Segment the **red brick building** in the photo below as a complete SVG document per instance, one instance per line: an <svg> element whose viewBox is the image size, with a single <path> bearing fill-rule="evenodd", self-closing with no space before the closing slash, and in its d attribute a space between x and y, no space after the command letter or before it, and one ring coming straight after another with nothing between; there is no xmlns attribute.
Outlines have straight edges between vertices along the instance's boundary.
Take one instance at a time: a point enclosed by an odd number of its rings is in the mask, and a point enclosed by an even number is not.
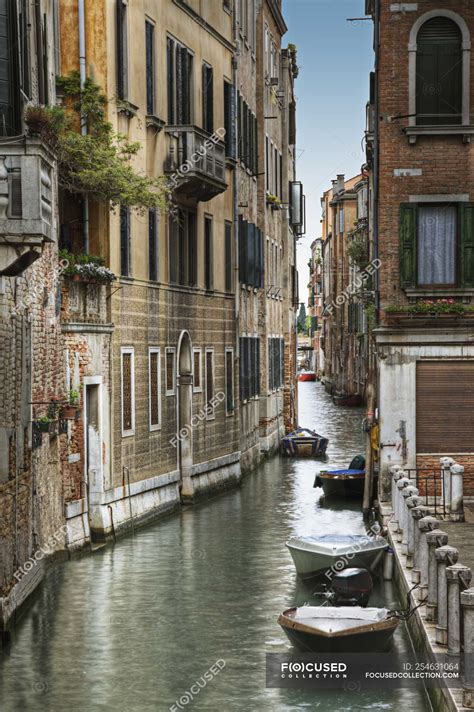
<svg viewBox="0 0 474 712"><path fill-rule="evenodd" d="M394 3L389 0L367 0L366 11L374 18L376 63L373 105L375 118L374 181L374 242L381 261L378 283L379 326L375 333L379 367L379 402L382 485L386 492L388 466L398 463L410 468L439 463L441 455L449 455L465 466L465 494L474 495L474 161L472 109L474 99L472 37L474 30L474 4L462 1Z"/></svg>

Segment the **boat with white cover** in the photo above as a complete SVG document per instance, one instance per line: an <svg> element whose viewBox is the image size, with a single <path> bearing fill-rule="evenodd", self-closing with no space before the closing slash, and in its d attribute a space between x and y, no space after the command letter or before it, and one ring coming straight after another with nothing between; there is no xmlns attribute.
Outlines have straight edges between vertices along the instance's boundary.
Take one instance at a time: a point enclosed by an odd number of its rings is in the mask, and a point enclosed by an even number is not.
<svg viewBox="0 0 474 712"><path fill-rule="evenodd" d="M292 644L301 651L323 653L380 652L387 648L399 623L399 618L394 612L384 608L367 608L348 606L342 607L312 606L286 609L277 619Z"/></svg>
<svg viewBox="0 0 474 712"><path fill-rule="evenodd" d="M380 563L384 552L388 545L385 539L380 536L358 535L333 535L329 534L318 536L299 536L290 538L286 543L291 555L298 575L303 579L310 578L323 574L328 568L338 572L347 567L353 567L364 568L373 572Z"/></svg>

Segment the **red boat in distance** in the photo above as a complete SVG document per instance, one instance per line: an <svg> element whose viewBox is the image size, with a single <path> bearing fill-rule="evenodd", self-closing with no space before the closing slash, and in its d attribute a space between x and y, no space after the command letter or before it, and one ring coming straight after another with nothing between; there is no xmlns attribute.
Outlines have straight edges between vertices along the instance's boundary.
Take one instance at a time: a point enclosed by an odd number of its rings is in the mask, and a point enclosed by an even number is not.
<svg viewBox="0 0 474 712"><path fill-rule="evenodd" d="M312 371L307 371L303 370L305 371L300 371L297 376L297 380L300 381L316 381L317 379L316 373Z"/></svg>

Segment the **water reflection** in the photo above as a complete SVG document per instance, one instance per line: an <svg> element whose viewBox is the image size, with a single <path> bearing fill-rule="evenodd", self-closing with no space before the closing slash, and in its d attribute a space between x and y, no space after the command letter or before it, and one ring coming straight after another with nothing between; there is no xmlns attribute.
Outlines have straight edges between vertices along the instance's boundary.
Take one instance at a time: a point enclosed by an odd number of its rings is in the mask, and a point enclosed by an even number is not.
<svg viewBox="0 0 474 712"><path fill-rule="evenodd" d="M364 533L364 527L359 506L322 502L320 490L313 488L314 475L325 463L274 458L246 480L241 488L139 531L134 539L121 539L116 546L64 564L50 572L32 607L16 629L11 648L3 653L0 674L1 712L96 712L166 712L217 659L225 660L225 667L199 694L187 710L282 712L307 709L334 712L345 710L428 710L423 695L412 691L347 693L265 689L265 653L292 650L276 620L282 609L314 599L296 578L291 558L284 544L291 535L313 533ZM335 408L319 384L303 383L300 390L300 422L330 437L328 452L330 467L344 467L361 448L363 440L360 424L363 413L360 409ZM397 601L391 584L377 583L373 603L395 608ZM409 642L403 624L394 637L397 650L408 649Z"/></svg>

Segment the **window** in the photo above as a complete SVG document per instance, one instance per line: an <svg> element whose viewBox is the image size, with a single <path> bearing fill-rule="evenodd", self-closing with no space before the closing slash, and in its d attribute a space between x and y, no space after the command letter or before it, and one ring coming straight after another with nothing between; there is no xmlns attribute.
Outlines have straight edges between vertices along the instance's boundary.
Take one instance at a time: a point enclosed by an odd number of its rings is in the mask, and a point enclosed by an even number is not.
<svg viewBox="0 0 474 712"><path fill-rule="evenodd" d="M117 54L117 95L119 99L126 100L128 97L128 44L127 21L127 3L123 0L116 0L116 32Z"/></svg>
<svg viewBox="0 0 474 712"><path fill-rule="evenodd" d="M417 51L416 60L416 125L445 125L462 123L462 36L460 28L453 20L448 17L438 16L428 20L423 24L418 32L416 42Z"/></svg>
<svg viewBox="0 0 474 712"><path fill-rule="evenodd" d="M241 402L260 396L260 339L257 337L241 337L239 340L240 364L239 362L240 394Z"/></svg>
<svg viewBox="0 0 474 712"><path fill-rule="evenodd" d="M158 281L158 243L157 220L157 211L154 209L150 209L148 213L148 223L149 271L149 279L152 281Z"/></svg>
<svg viewBox="0 0 474 712"><path fill-rule="evenodd" d="M184 286L195 286L197 283L197 251L196 220L195 213L184 209L180 209L176 216L170 215L168 224L169 228L169 274L170 282Z"/></svg>
<svg viewBox="0 0 474 712"><path fill-rule="evenodd" d="M214 350L206 348L205 353L205 395L206 407L213 410L208 412L207 419L214 419L214 407L211 402L214 397Z"/></svg>
<svg viewBox="0 0 474 712"><path fill-rule="evenodd" d="M452 204L402 204L400 208L400 267L401 283L403 288L426 287L431 288L453 286L465 288L474 288L474 204L460 202L457 207Z"/></svg>
<svg viewBox="0 0 474 712"><path fill-rule="evenodd" d="M167 39L167 86L168 108L168 124L173 125L187 125L191 123L192 111L192 75L193 55L188 49L171 38Z"/></svg>
<svg viewBox="0 0 474 712"><path fill-rule="evenodd" d="M155 115L155 78L154 35L154 26L150 21L145 21L145 44L146 66L146 97L147 115Z"/></svg>
<svg viewBox="0 0 474 712"><path fill-rule="evenodd" d="M235 407L234 400L234 353L232 348L225 348L225 383L226 405L226 415L233 415Z"/></svg>
<svg viewBox="0 0 474 712"><path fill-rule="evenodd" d="M240 160L253 175L258 175L258 129L257 118L243 99L239 94L238 107L238 156Z"/></svg>
<svg viewBox="0 0 474 712"><path fill-rule="evenodd" d="M121 347L121 407L122 437L134 435L135 430L135 419L134 366L134 351L132 347Z"/></svg>
<svg viewBox="0 0 474 712"><path fill-rule="evenodd" d="M241 283L258 288L263 288L264 284L264 267L263 236L261 230L255 225L244 220L242 216L239 216L239 277Z"/></svg>
<svg viewBox="0 0 474 712"><path fill-rule="evenodd" d="M120 206L120 247L121 269L121 276L130 276L130 209L126 206Z"/></svg>
<svg viewBox="0 0 474 712"><path fill-rule="evenodd" d="M213 133L213 116L214 112L213 99L213 68L205 63L204 62L202 70L202 92L203 114L202 125L204 130L211 134Z"/></svg>
<svg viewBox="0 0 474 712"><path fill-rule="evenodd" d="M268 338L268 363L269 385L269 390L275 390L282 387L284 382L284 340L280 338Z"/></svg>
<svg viewBox="0 0 474 712"><path fill-rule="evenodd" d="M149 350L149 426L151 431L160 429L161 424L161 384L160 361L160 348L150 347Z"/></svg>
<svg viewBox="0 0 474 712"><path fill-rule="evenodd" d="M225 153L227 157L235 159L236 158L235 145L235 105L234 107L235 95L234 86L228 82L224 80L224 123L225 133Z"/></svg>
<svg viewBox="0 0 474 712"><path fill-rule="evenodd" d="M193 348L193 392L198 393L202 392L202 351L198 348Z"/></svg>
<svg viewBox="0 0 474 712"><path fill-rule="evenodd" d="M170 396L175 394L176 379L175 362L175 349L171 347L166 347L166 372L165 376L166 380L166 396Z"/></svg>
<svg viewBox="0 0 474 712"><path fill-rule="evenodd" d="M205 216L204 221L204 255L205 289L208 290L213 290L213 228L212 217L208 216Z"/></svg>
<svg viewBox="0 0 474 712"><path fill-rule="evenodd" d="M226 221L225 224L225 292L233 292L233 255L232 232L232 223Z"/></svg>
<svg viewBox="0 0 474 712"><path fill-rule="evenodd" d="M19 76L16 56L17 34L16 26L17 18L14 9L16 3L10 2L2 2L0 8L0 21L2 48L0 60L0 136L11 136L18 135L21 131L20 94L18 90ZM29 95L29 76L28 33L27 2L21 2L20 29L21 34L20 55L22 62L20 76L23 90Z"/></svg>
<svg viewBox="0 0 474 712"><path fill-rule="evenodd" d="M472 435L474 428L474 363L470 361L454 361L450 359L446 361L419 361L416 365L416 452L445 455L474 452L474 441ZM435 385L436 397L433 397Z"/></svg>
<svg viewBox="0 0 474 712"><path fill-rule="evenodd" d="M345 219L344 208L340 208L339 213L339 232L343 234L345 227Z"/></svg>

